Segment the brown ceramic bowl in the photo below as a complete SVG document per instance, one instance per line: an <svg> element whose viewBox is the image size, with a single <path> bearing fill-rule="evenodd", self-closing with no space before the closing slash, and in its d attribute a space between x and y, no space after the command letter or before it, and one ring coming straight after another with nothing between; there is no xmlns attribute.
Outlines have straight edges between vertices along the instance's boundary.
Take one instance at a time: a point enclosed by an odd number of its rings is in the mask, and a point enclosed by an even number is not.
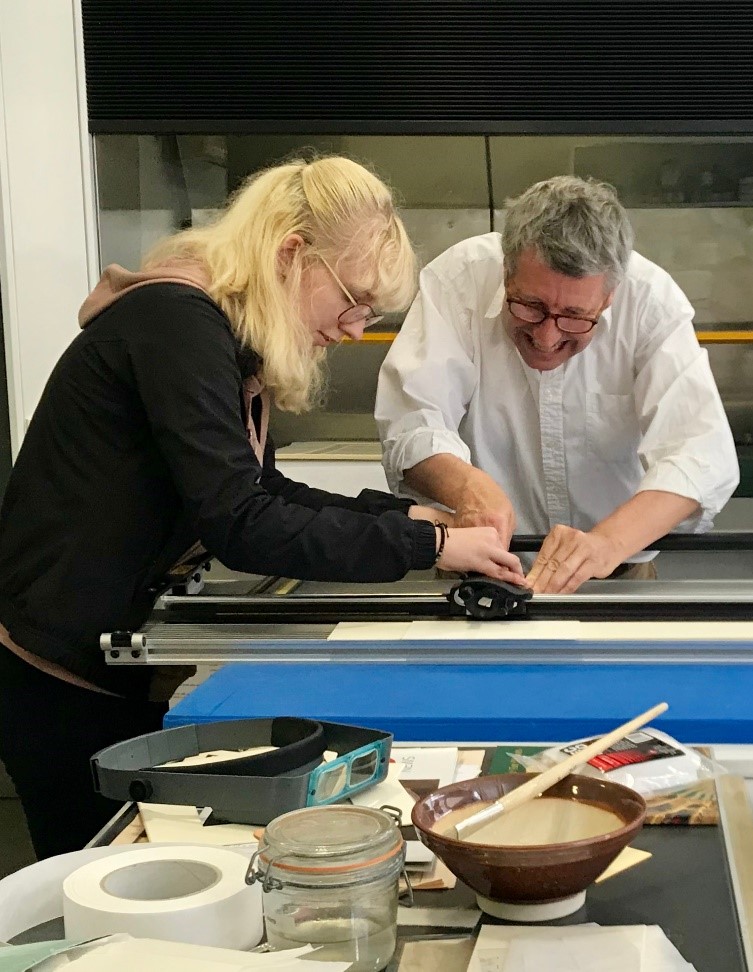
<svg viewBox="0 0 753 972"><path fill-rule="evenodd" d="M420 839L453 873L483 898L495 902L530 904L552 902L582 894L635 836L642 826L646 811L644 799L631 789L615 783L585 776L570 775L546 791L545 797L556 797L588 803L609 811L619 817L623 825L611 832L586 839L550 844L503 846L461 841L434 831L433 826L450 812L478 801L493 801L531 779L531 774L513 773L467 780L446 786L430 794L415 804L411 818Z"/></svg>

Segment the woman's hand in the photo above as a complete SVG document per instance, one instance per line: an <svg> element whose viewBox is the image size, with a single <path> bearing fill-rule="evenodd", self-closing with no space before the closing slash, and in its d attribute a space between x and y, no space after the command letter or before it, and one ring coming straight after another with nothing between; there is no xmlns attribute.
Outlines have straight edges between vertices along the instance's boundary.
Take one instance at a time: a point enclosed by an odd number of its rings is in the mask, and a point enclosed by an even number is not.
<svg viewBox="0 0 753 972"><path fill-rule="evenodd" d="M408 508L408 516L413 519L417 519L428 520L434 523L438 521L443 523L450 527L455 525L455 516L451 513L445 510L438 509L428 506L414 505Z"/></svg>
<svg viewBox="0 0 753 972"><path fill-rule="evenodd" d="M473 572L524 587L530 586L524 575L520 561L516 555L510 553L503 544L496 529L492 527L472 527L468 528L449 528L442 553L436 565L444 570L463 572ZM437 528L438 542L440 532Z"/></svg>
<svg viewBox="0 0 753 972"><path fill-rule="evenodd" d="M458 527L464 528L482 526L494 527L505 547L509 547L516 523L514 512L511 505L507 505L496 509L470 509L462 507L455 512L455 522Z"/></svg>

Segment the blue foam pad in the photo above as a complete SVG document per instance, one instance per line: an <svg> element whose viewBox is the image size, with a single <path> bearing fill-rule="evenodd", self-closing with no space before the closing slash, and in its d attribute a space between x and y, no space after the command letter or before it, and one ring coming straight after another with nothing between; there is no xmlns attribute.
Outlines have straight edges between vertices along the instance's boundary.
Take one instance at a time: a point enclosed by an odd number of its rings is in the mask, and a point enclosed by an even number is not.
<svg viewBox="0 0 753 972"><path fill-rule="evenodd" d="M663 700L669 703L670 709L656 725L685 743L753 743L753 664L434 665L380 664L241 663L225 666L183 699L165 717L165 728L197 722L295 715L376 728L394 733L396 741L556 741L603 733Z"/></svg>

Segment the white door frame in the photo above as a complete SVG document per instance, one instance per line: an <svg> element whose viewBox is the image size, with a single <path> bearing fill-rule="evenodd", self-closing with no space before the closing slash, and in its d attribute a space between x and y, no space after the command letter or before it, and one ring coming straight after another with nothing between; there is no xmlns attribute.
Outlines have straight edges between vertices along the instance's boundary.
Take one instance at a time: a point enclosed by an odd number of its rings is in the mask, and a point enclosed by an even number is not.
<svg viewBox="0 0 753 972"><path fill-rule="evenodd" d="M4 327L12 448L15 459L27 426L53 366L77 332L76 312L98 276L98 242L92 138L88 135L80 0L0 0L0 281Z"/></svg>

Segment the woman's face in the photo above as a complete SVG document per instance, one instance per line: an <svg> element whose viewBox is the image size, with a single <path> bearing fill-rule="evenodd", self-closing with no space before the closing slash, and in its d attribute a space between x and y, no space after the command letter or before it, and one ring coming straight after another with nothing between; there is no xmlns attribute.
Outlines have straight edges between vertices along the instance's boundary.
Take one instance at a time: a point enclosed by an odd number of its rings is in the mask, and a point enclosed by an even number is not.
<svg viewBox="0 0 753 972"><path fill-rule="evenodd" d="M340 319L342 315L354 306L345 291L325 265L317 262L309 266L303 271L300 296L301 316L311 332L314 346L323 347L338 343L346 336L360 341L365 328L365 319L360 323L343 324ZM354 301L359 300L354 293Z"/></svg>
<svg viewBox="0 0 753 972"><path fill-rule="evenodd" d="M339 343L346 336L354 340L360 340L366 327L381 319L380 315L375 315L370 305L370 295L356 292L347 281L347 265L342 263L337 272L323 257L316 257L302 269L299 299L301 318L311 333L313 346L324 347ZM290 240L301 239L292 236ZM286 252L283 247L283 260Z"/></svg>

